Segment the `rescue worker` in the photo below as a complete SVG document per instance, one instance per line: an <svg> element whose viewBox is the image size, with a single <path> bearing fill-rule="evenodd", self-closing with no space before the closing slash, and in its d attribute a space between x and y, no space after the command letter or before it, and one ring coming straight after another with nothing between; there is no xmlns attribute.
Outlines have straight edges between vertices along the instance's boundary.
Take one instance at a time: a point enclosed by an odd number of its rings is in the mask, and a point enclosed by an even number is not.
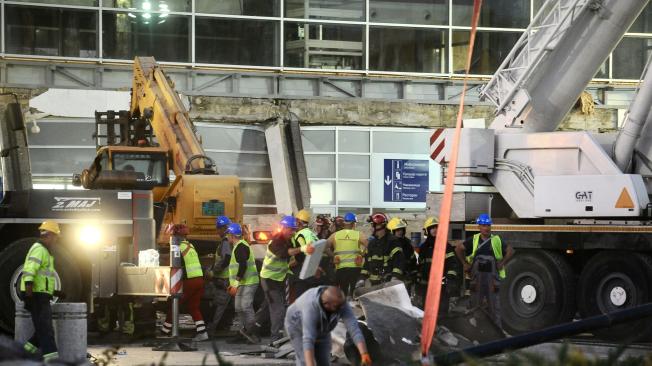
<svg viewBox="0 0 652 366"><path fill-rule="evenodd" d="M400 279L403 274L403 256L400 244L392 234L388 232L387 227L388 220L386 215L382 213L375 213L368 219L372 224L373 232L368 244L367 251L364 260L364 264L361 273L363 279L368 279L372 286L391 281L393 279ZM362 286L364 282L358 281L356 287Z"/></svg>
<svg viewBox="0 0 652 366"><path fill-rule="evenodd" d="M339 216L339 215L335 217L333 221L333 232L336 232L343 229L344 227L344 220L343 216Z"/></svg>
<svg viewBox="0 0 652 366"><path fill-rule="evenodd" d="M306 255L314 253L314 248L311 244L319 240L309 226L311 219L311 212L305 209L301 209L295 216L297 220L297 231L292 238L292 247L301 249L301 252L293 256L293 260L291 260L290 267L293 273L291 278L292 300L296 299L308 289L317 285L318 279L323 271L319 267L315 276L310 278L303 279L299 279L299 274L303 265Z"/></svg>
<svg viewBox="0 0 652 366"><path fill-rule="evenodd" d="M428 217L423 224L423 229L426 239L419 247L418 269L417 276L417 283L415 290L417 302L422 309L425 304L425 299L427 292L431 267L433 258L433 254L439 221L437 217ZM449 310L451 297L458 297L462 280L460 264L455 256L455 247L447 241L444 265L444 277L442 280L442 288L439 314L446 314Z"/></svg>
<svg viewBox="0 0 652 366"><path fill-rule="evenodd" d="M327 216L322 215L318 215L314 223L316 235L318 239L328 239L332 233L331 228L331 223Z"/></svg>
<svg viewBox="0 0 652 366"><path fill-rule="evenodd" d="M344 218L344 228L334 233L329 237L327 242L333 251L333 261L336 271L335 277L337 286L342 290L347 297L351 297L356 284L360 276L361 269L363 264L363 251L367 246L368 242L366 237L354 228L357 221L357 216L350 212L345 214Z"/></svg>
<svg viewBox="0 0 652 366"><path fill-rule="evenodd" d="M229 242L233 248L228 269L229 277L229 286L227 290L229 294L235 298L235 311L242 327L238 333L250 342L255 344L260 342L260 338L256 335L255 324L255 314L253 306L254 297L260 281L253 251L247 241L242 238L242 229L240 225L236 223L231 223L225 231Z"/></svg>
<svg viewBox="0 0 652 366"><path fill-rule="evenodd" d="M307 290L294 304L288 308L285 320L285 330L295 351L296 366L323 366L330 365L331 353L331 332L341 319L346 327L348 334L357 348L361 357L361 366L371 366L372 361L367 349L366 343L355 316L342 291L334 286L321 286Z"/></svg>
<svg viewBox="0 0 652 366"><path fill-rule="evenodd" d="M204 282L202 269L198 254L193 245L185 239L190 230L186 224L173 224L168 227L167 233L172 236L172 243L179 245L179 249L183 262L183 293L178 305L185 304L195 323L196 330L196 334L192 341L205 341L209 339L206 329L205 323L200 308L201 298L204 292ZM163 335L170 335L172 330L172 308L170 307L162 328Z"/></svg>
<svg viewBox="0 0 652 366"><path fill-rule="evenodd" d="M455 251L458 258L463 265L465 273L471 271L471 307L480 306L486 300L495 323L502 328L500 313L499 293L500 283L506 276L505 265L513 258L514 251L512 247L503 242L498 235L492 235L491 230L492 220L488 214L480 214L476 221L479 228L479 232L458 245Z"/></svg>
<svg viewBox="0 0 652 366"><path fill-rule="evenodd" d="M36 353L39 349L46 363L52 362L58 358L57 346L55 342L54 331L52 320L52 312L50 302L53 296L59 296L60 292L55 290L56 284L54 261L51 251L56 244L61 233L59 225L53 221L44 221L39 227L40 237L30 248L25 258L20 284L20 289L25 308L30 313L34 329L34 333L24 346L25 350L31 353Z"/></svg>
<svg viewBox="0 0 652 366"><path fill-rule="evenodd" d="M225 216L218 216L216 219L216 226L217 234L220 239L216 249L214 265L207 273L207 277L211 281L206 285L207 291L210 287L212 305L214 306L214 314L208 326L208 331L209 335L214 335L218 325L231 301L231 297L226 291L229 285L229 280L228 267L230 262L232 249L225 233L227 226L231 224L231 220Z"/></svg>
<svg viewBox="0 0 652 366"><path fill-rule="evenodd" d="M286 279L289 269L289 258L294 255L301 253L301 249L292 247L291 239L298 227L296 218L292 216L284 216L279 223L279 231L275 232L271 240L268 245L267 250L260 273L261 283L265 296L265 303L256 314L257 324L262 323L258 319L269 317L271 325L271 339L270 344L271 344L284 337L282 332L286 309Z"/></svg>
<svg viewBox="0 0 652 366"><path fill-rule="evenodd" d="M390 219L387 225L387 228L400 244L403 255L404 263L403 274L402 278L408 292L411 293L412 287L416 279L417 267L417 259L415 251L409 238L407 238L407 222L401 218L395 217Z"/></svg>

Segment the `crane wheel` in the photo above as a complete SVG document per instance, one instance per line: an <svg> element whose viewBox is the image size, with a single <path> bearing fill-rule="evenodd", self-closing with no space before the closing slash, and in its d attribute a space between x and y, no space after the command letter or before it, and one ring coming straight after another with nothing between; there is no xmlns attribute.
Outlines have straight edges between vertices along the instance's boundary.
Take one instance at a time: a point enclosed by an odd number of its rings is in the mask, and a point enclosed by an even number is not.
<svg viewBox="0 0 652 366"><path fill-rule="evenodd" d="M564 322L571 321L576 311L575 298L575 281L573 271L566 259L558 253L540 250L536 251L524 251L517 252L506 268L507 276L500 288L500 303L503 327L511 334L517 334L536 330Z"/></svg>
<svg viewBox="0 0 652 366"><path fill-rule="evenodd" d="M580 313L584 318L644 304L652 301L652 257L639 253L611 251L604 251L592 257L582 271L579 282L578 303ZM646 318L596 331L593 333L598 337L609 340L632 342L650 335L652 328L652 318Z"/></svg>

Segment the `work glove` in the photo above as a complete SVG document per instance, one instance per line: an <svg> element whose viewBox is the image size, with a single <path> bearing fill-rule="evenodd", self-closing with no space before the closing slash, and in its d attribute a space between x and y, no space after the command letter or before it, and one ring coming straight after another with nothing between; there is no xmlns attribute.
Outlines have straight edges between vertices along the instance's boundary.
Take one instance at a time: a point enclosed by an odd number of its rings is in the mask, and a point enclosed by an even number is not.
<svg viewBox="0 0 652 366"><path fill-rule="evenodd" d="M56 289L53 293L53 296L58 298L62 300L65 299L66 295L63 291L57 290Z"/></svg>
<svg viewBox="0 0 652 366"><path fill-rule="evenodd" d="M235 297L237 293L238 287L236 286L230 286L227 288L227 292L231 297Z"/></svg>
<svg viewBox="0 0 652 366"><path fill-rule="evenodd" d="M309 244L305 246L305 253L310 255L314 253L315 250L313 245L311 244Z"/></svg>
<svg viewBox="0 0 652 366"><path fill-rule="evenodd" d="M361 355L361 365L364 366L370 366L372 365L372 361L369 353L365 353Z"/></svg>
<svg viewBox="0 0 652 366"><path fill-rule="evenodd" d="M340 263L340 258L339 256L335 256L333 260L333 262L336 266L337 265Z"/></svg>
<svg viewBox="0 0 652 366"><path fill-rule="evenodd" d="M363 262L363 257L359 255L357 256L356 256L355 260L355 264L358 266L362 266Z"/></svg>

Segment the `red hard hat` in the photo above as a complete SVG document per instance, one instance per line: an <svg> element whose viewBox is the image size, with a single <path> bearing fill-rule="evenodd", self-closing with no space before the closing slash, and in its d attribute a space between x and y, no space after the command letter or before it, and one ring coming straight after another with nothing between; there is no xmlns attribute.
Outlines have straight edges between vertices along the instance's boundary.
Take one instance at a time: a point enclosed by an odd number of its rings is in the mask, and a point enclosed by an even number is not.
<svg viewBox="0 0 652 366"><path fill-rule="evenodd" d="M185 236L189 234L189 229L187 225L183 224L169 224L166 229L166 233L170 235L180 235Z"/></svg>
<svg viewBox="0 0 652 366"><path fill-rule="evenodd" d="M381 213L376 213L371 216L371 222L373 222L375 224L387 224L387 217L385 214Z"/></svg>
<svg viewBox="0 0 652 366"><path fill-rule="evenodd" d="M319 215L315 220L315 226L329 226L330 224L330 222L328 218L324 216Z"/></svg>

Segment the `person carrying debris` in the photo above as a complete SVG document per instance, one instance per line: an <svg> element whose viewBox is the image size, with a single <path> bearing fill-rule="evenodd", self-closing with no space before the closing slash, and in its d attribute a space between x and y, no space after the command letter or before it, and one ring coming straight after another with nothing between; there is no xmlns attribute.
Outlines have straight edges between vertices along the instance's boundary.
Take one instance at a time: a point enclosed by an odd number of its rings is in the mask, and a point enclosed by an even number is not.
<svg viewBox="0 0 652 366"><path fill-rule="evenodd" d="M226 291L229 285L229 277L228 268L231 258L232 248L225 234L227 227L231 224L231 220L225 216L220 216L216 218L216 228L218 237L221 239L216 248L214 264L206 276L210 281L207 285L207 292L210 292L212 305L215 307L213 316L208 326L208 331L209 335L214 335L218 325L224 313L230 304L231 298Z"/></svg>
<svg viewBox="0 0 652 366"><path fill-rule="evenodd" d="M388 232L387 227L387 216L382 213L376 213L369 218L373 228L373 235L369 241L363 267L361 271L361 275L363 279L359 280L355 287L360 287L364 285L364 278L369 280L372 286L391 281L393 279L400 279L403 274L403 256L400 244L393 235Z"/></svg>
<svg viewBox="0 0 652 366"><path fill-rule="evenodd" d="M231 296L235 297L235 310L242 327L238 332L250 342L255 344L260 342L259 338L255 333L255 314L253 306L254 297L260 281L253 252L248 242L242 239L242 229L240 225L236 223L231 223L225 231L229 242L233 248L228 269L229 277L229 286L227 291Z"/></svg>
<svg viewBox="0 0 652 366"><path fill-rule="evenodd" d="M471 272L471 306L481 306L485 300L489 307L492 318L497 325L502 328L502 324L500 316L499 290L501 281L505 279L506 275L505 266L511 259L514 252L512 247L504 243L498 235L492 235L491 230L492 220L488 214L481 214L476 221L480 232L474 235L458 245L455 251L458 258L463 263L465 272Z"/></svg>
<svg viewBox="0 0 652 366"><path fill-rule="evenodd" d="M356 215L350 212L345 214L344 219L344 228L332 234L328 239L327 243L333 250L333 262L335 266L336 272L335 276L337 284L347 297L351 297L356 283L360 276L361 269L363 265L363 250L368 244L367 239L363 234L354 228L357 221Z"/></svg>
<svg viewBox="0 0 652 366"><path fill-rule="evenodd" d="M419 252L417 279L417 283L415 290L418 300L419 306L423 308L427 292L430 273L435 242L439 221L437 217L429 217L424 221L423 229L426 239L418 248ZM458 297L462 280L460 264L456 257L455 248L449 241L446 245L446 254L444 264L444 276L442 280L442 294L440 304L440 314L444 314L448 312L451 297Z"/></svg>
<svg viewBox="0 0 652 366"><path fill-rule="evenodd" d="M179 245L179 250L183 259L183 292L180 301L180 305L185 303L190 314L195 322L196 330L196 336L192 339L195 341L203 341L208 340L208 336L200 307L201 298L204 292L204 284L203 273L197 252L192 244L186 240L189 230L188 226L184 224L175 224L168 227L167 231L172 237L172 243ZM170 306L165 321L161 330L166 335L170 335L172 331L172 310Z"/></svg>
<svg viewBox="0 0 652 366"><path fill-rule="evenodd" d="M295 353L296 365L303 366L319 366L330 365L331 343L331 332L341 319L344 323L361 356L361 365L370 366L372 361L367 349L366 342L351 308L347 302L344 293L336 286L320 286L308 290L288 308L285 320L285 328Z"/></svg>
<svg viewBox="0 0 652 366"><path fill-rule="evenodd" d="M417 269L417 259L415 251L409 238L407 238L407 223L403 218L394 217L387 223L387 229L395 236L401 247L403 255L404 263L403 274L402 278L408 292L411 293L411 289L416 279Z"/></svg>
<svg viewBox="0 0 652 366"><path fill-rule="evenodd" d="M46 363L56 360L58 356L57 346L55 342L54 331L52 320L52 312L50 302L53 296L60 296L60 292L56 290L56 281L54 265L54 258L50 252L57 242L61 233L58 223L51 221L44 221L39 227L40 237L30 248L25 258L20 284L20 289L25 308L30 313L34 330L32 337L25 343L24 349L31 353L35 353L40 349Z"/></svg>
<svg viewBox="0 0 652 366"><path fill-rule="evenodd" d="M295 216L297 223L297 231L291 240L293 248L297 248L302 249L300 253L293 256L293 260L290 261L290 268L294 270L291 279L291 290L292 294L290 303L297 298L307 290L312 287L317 286L318 279L323 271L320 267L313 278L299 279L299 273L305 260L306 254L312 254L314 251L313 243L317 241L318 239L314 232L310 229L311 212L305 209L301 209Z"/></svg>

